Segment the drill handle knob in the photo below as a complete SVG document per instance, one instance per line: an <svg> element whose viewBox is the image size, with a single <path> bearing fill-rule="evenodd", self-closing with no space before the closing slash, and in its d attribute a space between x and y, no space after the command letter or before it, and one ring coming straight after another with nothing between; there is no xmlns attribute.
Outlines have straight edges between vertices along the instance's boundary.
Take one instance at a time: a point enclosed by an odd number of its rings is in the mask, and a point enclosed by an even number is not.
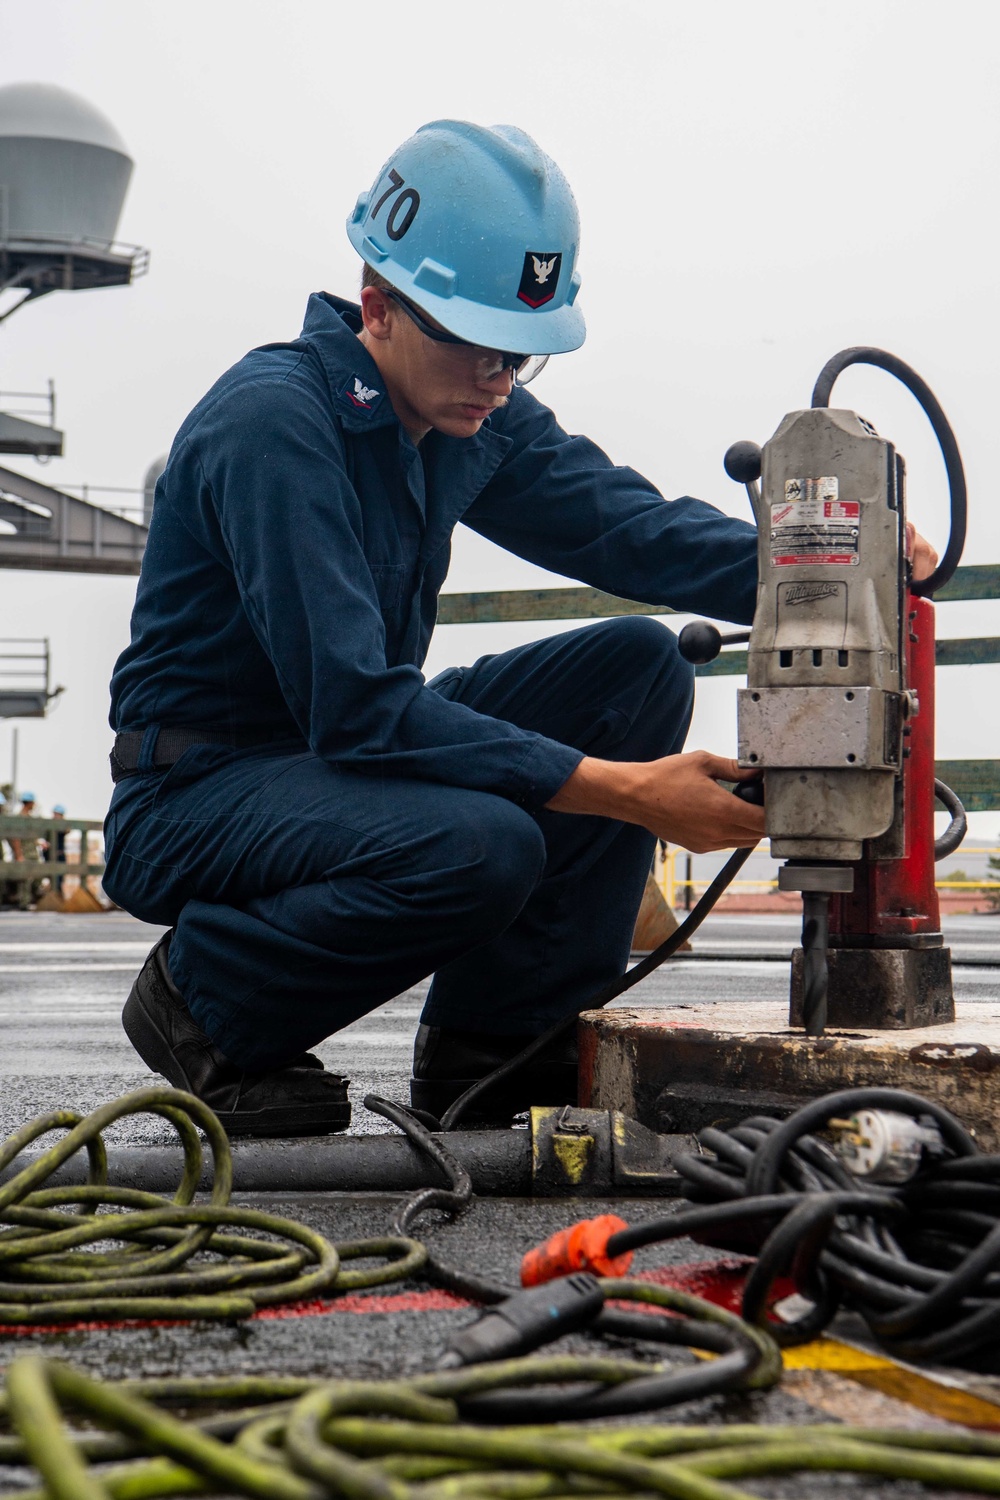
<svg viewBox="0 0 1000 1500"><path fill-rule="evenodd" d="M762 450L760 446L748 440L740 440L730 446L724 455L724 466L726 474L735 482L748 485L759 480L761 475Z"/></svg>
<svg viewBox="0 0 1000 1500"><path fill-rule="evenodd" d="M763 776L750 780L736 783L733 788L733 794L748 804L764 807L765 803L765 793Z"/></svg>
<svg viewBox="0 0 1000 1500"><path fill-rule="evenodd" d="M713 660L719 655L722 645L722 634L717 627L706 621L693 621L682 628L678 637L678 648L683 658L692 664L701 665Z"/></svg>
<svg viewBox="0 0 1000 1500"><path fill-rule="evenodd" d="M724 457L724 467L728 476L736 482L744 484L758 528L762 525L762 514L759 481L761 473L762 453L760 446L748 440L740 440L729 447Z"/></svg>
<svg viewBox="0 0 1000 1500"><path fill-rule="evenodd" d="M707 621L700 620L691 622L682 628L678 636L678 648L683 658L694 665L703 665L713 660L718 656L723 645L744 644L749 641L749 632L746 631L723 635L716 626Z"/></svg>

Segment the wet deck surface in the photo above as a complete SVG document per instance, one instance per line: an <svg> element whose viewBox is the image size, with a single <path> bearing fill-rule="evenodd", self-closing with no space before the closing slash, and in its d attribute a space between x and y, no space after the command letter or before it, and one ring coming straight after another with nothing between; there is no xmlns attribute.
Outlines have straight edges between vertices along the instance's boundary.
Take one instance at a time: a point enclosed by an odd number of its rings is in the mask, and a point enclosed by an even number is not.
<svg viewBox="0 0 1000 1500"><path fill-rule="evenodd" d="M5 1135L41 1110L63 1105L88 1110L116 1095L145 1085L151 1076L131 1049L120 1024L121 1007L144 957L161 932L119 912L96 916L0 912L0 1127ZM783 915L712 916L695 938L695 953L674 959L620 999L623 1006L786 999L788 987L788 958L799 934L797 922ZM352 1077L356 1132L382 1132L385 1124L363 1110L359 1101L371 1090L406 1101L411 1047L426 987L418 986L349 1027L316 1049L328 1067ZM1000 1000L1000 915L949 918L945 928L955 967L956 1003L961 1007ZM167 1138L155 1124L150 1139ZM118 1132L121 1143L141 1136Z"/></svg>
<svg viewBox="0 0 1000 1500"><path fill-rule="evenodd" d="M5 1135L43 1110L64 1105L84 1111L152 1081L120 1030L120 1009L134 975L159 932L119 913L91 917L0 912L0 1124ZM108 1377L233 1372L388 1376L428 1369L452 1332L471 1318L469 1307L415 1281L305 1316L281 1310L238 1327L203 1325L101 1328L0 1337L0 1363L31 1344ZM949 1418L1000 1428L1000 1408L980 1404L1000 1397L989 1377L965 1378L949 1405L948 1388L890 1372L879 1385L877 1360L856 1351L861 1331L846 1322L837 1329L847 1342L819 1348L770 1393L704 1401L668 1413L669 1420L796 1422L839 1420L875 1425L933 1426ZM779 999L787 995L789 953L796 940L797 924L786 916L713 917L696 939L696 954L670 964L622 998L625 1005ZM457 1224L425 1219L426 1237L443 1257L514 1285L522 1253L554 1230L578 1218L609 1211L633 1220L655 1211L649 1200L615 1202L479 1200ZM370 1089L406 1101L412 1039L424 993L419 986L317 1049L328 1065L351 1076L357 1132L385 1132L385 1122L367 1113L359 1102ZM332 1193L243 1198L313 1225L335 1240L384 1233L398 1200L377 1194ZM970 1015L978 1003L1000 1001L1000 916L951 917L945 928L954 956L957 1003ZM716 1253L687 1240L642 1251L633 1270L710 1295L729 1274ZM166 1142L170 1128L149 1117L115 1127L109 1138L121 1144ZM873 1484L838 1479L829 1491L862 1496L889 1492ZM751 1486L763 1495L802 1494L801 1480ZM810 1482L809 1493L826 1493L827 1486ZM900 1484L891 1493L921 1493Z"/></svg>

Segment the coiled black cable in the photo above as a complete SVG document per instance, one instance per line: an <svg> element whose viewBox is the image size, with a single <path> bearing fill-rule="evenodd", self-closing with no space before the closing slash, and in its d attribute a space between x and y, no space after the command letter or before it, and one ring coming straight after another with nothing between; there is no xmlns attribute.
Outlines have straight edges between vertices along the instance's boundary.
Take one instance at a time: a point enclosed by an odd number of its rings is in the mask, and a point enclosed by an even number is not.
<svg viewBox="0 0 1000 1500"><path fill-rule="evenodd" d="M746 1283L742 1310L745 1320L766 1325L780 1344L794 1344L816 1337L841 1308L860 1313L879 1342L898 1358L996 1367L1000 1345L1000 1156L982 1154L964 1127L939 1104L902 1090L873 1088L841 1091L811 1102L784 1121L753 1116L731 1130L705 1129L697 1137L703 1153L678 1155L674 1163L687 1182L687 1198L705 1205L622 1229L608 1240L607 1254L614 1257L642 1246L687 1235L721 1248L755 1254L758 1259ZM897 1186L879 1186L855 1177L823 1139L816 1135L832 1119L867 1109L889 1110L936 1124L945 1157L926 1160L912 1180ZM789 1275L813 1307L795 1322L779 1324L766 1319L776 1279Z"/></svg>
<svg viewBox="0 0 1000 1500"><path fill-rule="evenodd" d="M482 1423L557 1421L616 1416L680 1404L709 1395L768 1386L780 1376L780 1359L773 1339L720 1308L715 1308L677 1289L657 1287L624 1278L601 1279L605 1298L669 1310L671 1316L655 1317L605 1306L590 1321L589 1330L594 1335L704 1350L717 1356L711 1361L674 1367L652 1366L607 1389L591 1382L562 1384L548 1390L500 1390L472 1396L461 1405L464 1419ZM469 1175L440 1138L409 1110L375 1095L367 1095L364 1106L397 1125L416 1148L426 1153L450 1185L420 1189L403 1202L392 1221L392 1234L410 1234L419 1215L436 1208L456 1218L470 1206L473 1196ZM422 1274L436 1285L489 1306L504 1302L520 1291L449 1264L428 1248Z"/></svg>

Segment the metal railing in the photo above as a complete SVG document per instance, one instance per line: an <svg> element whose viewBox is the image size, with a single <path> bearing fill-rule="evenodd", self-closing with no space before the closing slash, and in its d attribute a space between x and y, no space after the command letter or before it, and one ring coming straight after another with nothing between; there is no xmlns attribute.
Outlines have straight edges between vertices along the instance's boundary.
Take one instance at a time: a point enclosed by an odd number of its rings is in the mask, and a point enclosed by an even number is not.
<svg viewBox="0 0 1000 1500"><path fill-rule="evenodd" d="M44 717L50 701L63 691L61 687L53 691L50 687L50 651L48 638L0 638L0 718Z"/></svg>
<svg viewBox="0 0 1000 1500"><path fill-rule="evenodd" d="M0 891L5 899L12 899L23 911L28 908L35 896L38 882L48 879L54 888L57 881L69 876L78 878L83 888L91 877L101 877L105 868L103 853L103 821L73 817L42 817L19 815L0 815ZM48 846L45 852L50 858L26 857L28 852L36 856L43 851L37 847L43 842ZM63 858L57 857L61 838L63 842ZM79 844L77 849L68 848L70 842ZM21 858L17 858L16 849L21 849ZM5 845L11 850L9 859Z"/></svg>
<svg viewBox="0 0 1000 1500"><path fill-rule="evenodd" d="M148 248L128 242L95 236L77 235L10 234L6 224L0 226L0 251L7 253L13 252L38 251L57 255L68 250L132 261L132 279L147 274L149 268L150 252Z"/></svg>
<svg viewBox="0 0 1000 1500"><path fill-rule="evenodd" d="M442 625L602 619L626 615L670 616L682 613L666 606L646 605L580 585L569 587L446 594L440 597L437 624ZM969 812L1000 809L1000 759L937 761L936 775L953 788ZM950 581L936 593L934 603L1000 600L1000 563L959 567ZM936 659L938 667L1000 663L1000 636L937 640ZM746 650L725 650L714 661L696 668L698 678L746 674Z"/></svg>
<svg viewBox="0 0 1000 1500"><path fill-rule="evenodd" d="M36 420L44 416L50 427L54 427L56 420L56 397L54 380L49 378L47 392L17 391L0 391L0 410L3 414L28 418ZM33 403L29 406L13 407L6 404L10 400L27 401Z"/></svg>
<svg viewBox="0 0 1000 1500"><path fill-rule="evenodd" d="M25 678L35 687L47 692L49 681L49 642L47 638L0 638L0 690L16 680L17 686L23 687ZM7 665L10 663L31 663L31 666Z"/></svg>

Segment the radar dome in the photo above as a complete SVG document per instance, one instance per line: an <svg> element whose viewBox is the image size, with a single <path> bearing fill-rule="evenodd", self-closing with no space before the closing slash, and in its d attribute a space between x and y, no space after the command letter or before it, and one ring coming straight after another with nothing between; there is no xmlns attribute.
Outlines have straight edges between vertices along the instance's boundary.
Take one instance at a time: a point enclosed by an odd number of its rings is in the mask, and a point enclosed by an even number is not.
<svg viewBox="0 0 1000 1500"><path fill-rule="evenodd" d="M133 164L118 130L98 109L73 92L51 84L21 82L0 87L0 245L41 241L54 245L89 244L108 248L114 240Z"/></svg>

